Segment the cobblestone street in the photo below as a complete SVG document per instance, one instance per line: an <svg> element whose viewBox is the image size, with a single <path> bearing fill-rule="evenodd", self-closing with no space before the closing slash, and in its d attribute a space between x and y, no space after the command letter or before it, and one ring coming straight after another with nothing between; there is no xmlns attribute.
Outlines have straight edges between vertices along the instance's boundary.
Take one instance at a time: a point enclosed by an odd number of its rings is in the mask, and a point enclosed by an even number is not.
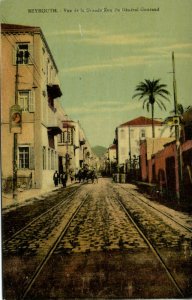
<svg viewBox="0 0 192 300"><path fill-rule="evenodd" d="M44 200L37 200L33 203L28 203L23 207L16 209L3 215L5 242L3 248L3 257L6 299L19 299L23 297L27 299L59 299L79 297L89 298L94 297L101 298L141 298L176 297L191 294L192 288L190 280L192 265L191 234L191 219L188 214L176 212L144 197L139 194L134 185L119 185L108 179L100 178L98 183L89 183L55 191L50 199L48 194ZM10 215L17 220L16 215L19 215L17 230L13 231ZM20 210L25 210L23 217ZM174 275L174 280L169 278ZM159 278L156 282L157 274Z"/></svg>

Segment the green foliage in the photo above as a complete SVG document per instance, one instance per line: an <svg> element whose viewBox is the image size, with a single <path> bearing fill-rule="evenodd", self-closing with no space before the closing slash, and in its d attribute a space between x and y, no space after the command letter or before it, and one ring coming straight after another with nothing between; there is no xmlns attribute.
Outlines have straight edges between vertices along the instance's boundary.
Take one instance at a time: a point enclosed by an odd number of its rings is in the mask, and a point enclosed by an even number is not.
<svg viewBox="0 0 192 300"><path fill-rule="evenodd" d="M154 80L149 80L145 79L145 81L141 82L137 85L135 90L136 92L133 96L133 98L138 98L138 100L143 100L143 110L146 106L146 108L148 112L151 106L152 122L152 136L155 137L154 126L153 119L154 121L154 106L156 103L161 110L163 109L166 110L166 107L163 101L166 100L166 101L170 101L168 97L170 94L168 90L166 89L167 85L163 84L160 84L160 79Z"/></svg>

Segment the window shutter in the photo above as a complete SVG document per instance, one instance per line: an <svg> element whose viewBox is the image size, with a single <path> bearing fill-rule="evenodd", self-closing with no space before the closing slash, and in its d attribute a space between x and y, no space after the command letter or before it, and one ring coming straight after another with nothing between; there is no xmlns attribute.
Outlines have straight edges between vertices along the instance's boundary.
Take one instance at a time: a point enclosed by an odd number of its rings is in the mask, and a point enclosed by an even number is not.
<svg viewBox="0 0 192 300"><path fill-rule="evenodd" d="M29 91L29 112L34 112L35 110L35 106L34 108L35 104L35 93L32 89L32 91Z"/></svg>
<svg viewBox="0 0 192 300"><path fill-rule="evenodd" d="M13 53L12 51L13 58L12 56L13 64L14 65L16 65L16 53L17 47L13 47Z"/></svg>
<svg viewBox="0 0 192 300"><path fill-rule="evenodd" d="M34 45L30 44L28 46L29 57L29 61L28 64L34 64L33 51L33 46Z"/></svg>
<svg viewBox="0 0 192 300"><path fill-rule="evenodd" d="M35 168L34 159L35 161L34 154L34 147L29 147L29 169L35 169Z"/></svg>

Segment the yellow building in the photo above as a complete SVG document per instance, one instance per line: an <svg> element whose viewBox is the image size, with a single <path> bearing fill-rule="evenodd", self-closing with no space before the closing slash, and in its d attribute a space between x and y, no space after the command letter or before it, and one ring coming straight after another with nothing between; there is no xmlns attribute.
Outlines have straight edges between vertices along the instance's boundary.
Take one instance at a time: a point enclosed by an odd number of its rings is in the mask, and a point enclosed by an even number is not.
<svg viewBox="0 0 192 300"><path fill-rule="evenodd" d="M51 52L44 36L40 28L36 27L6 24L1 24L1 31L2 56L1 61L2 88L1 97L2 101L1 108L1 129L2 151L2 189L6 191L10 190L12 186L14 168L14 162L16 162L17 182L17 187L29 187L44 188L53 185L53 176L54 170L58 170L57 134L61 133L63 115L57 113L56 104L62 94L59 84L58 77L58 70ZM21 133L14 134L16 128L10 128L10 118L13 117L10 110L15 104L19 105L22 111ZM14 136L16 136L17 141L14 145ZM13 155L15 149L15 158Z"/></svg>
<svg viewBox="0 0 192 300"><path fill-rule="evenodd" d="M78 173L79 169L84 168L82 167L87 167L91 169L96 168L97 164L97 157L93 152L88 140L82 127L81 126L79 121L74 121L68 118L68 116L63 122L63 126L62 133L58 137L59 164L59 171L61 172L65 171L65 172L74 174Z"/></svg>

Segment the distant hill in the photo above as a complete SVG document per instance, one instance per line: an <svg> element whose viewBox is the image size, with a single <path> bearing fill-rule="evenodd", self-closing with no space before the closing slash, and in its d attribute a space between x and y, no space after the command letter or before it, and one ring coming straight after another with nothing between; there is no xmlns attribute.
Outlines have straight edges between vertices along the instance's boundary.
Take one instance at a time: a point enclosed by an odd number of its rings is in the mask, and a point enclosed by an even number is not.
<svg viewBox="0 0 192 300"><path fill-rule="evenodd" d="M95 154L99 157L102 157L103 155L107 150L107 148L102 146L94 146L92 149Z"/></svg>

